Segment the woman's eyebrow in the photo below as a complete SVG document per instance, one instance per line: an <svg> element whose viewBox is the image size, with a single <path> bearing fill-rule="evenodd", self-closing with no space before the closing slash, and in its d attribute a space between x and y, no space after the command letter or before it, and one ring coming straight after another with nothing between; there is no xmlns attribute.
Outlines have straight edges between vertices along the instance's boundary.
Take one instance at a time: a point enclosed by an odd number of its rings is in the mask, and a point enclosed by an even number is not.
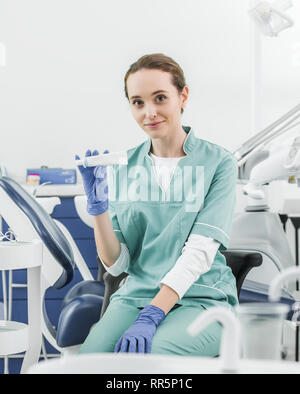
<svg viewBox="0 0 300 394"><path fill-rule="evenodd" d="M166 93L168 92L163 90L159 90L154 92L150 95L152 96L159 93ZM129 99L141 98L141 96L133 96Z"/></svg>

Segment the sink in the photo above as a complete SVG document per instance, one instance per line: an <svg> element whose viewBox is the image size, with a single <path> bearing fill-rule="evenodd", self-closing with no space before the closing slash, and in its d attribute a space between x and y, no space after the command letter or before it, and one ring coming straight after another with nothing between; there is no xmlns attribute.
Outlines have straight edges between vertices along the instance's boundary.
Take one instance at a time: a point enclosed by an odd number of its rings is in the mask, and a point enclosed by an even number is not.
<svg viewBox="0 0 300 394"><path fill-rule="evenodd" d="M35 374L218 374L222 373L253 374L300 374L300 367L299 363L293 362L274 360L240 359L241 350L240 346L241 340L241 325L236 313L229 309L224 307L213 307L201 313L187 328L187 335L196 336L210 324L216 321L223 326L220 350L220 356L216 358L166 355L128 353L98 353L78 355L67 355L59 359L40 362L28 370L28 373Z"/></svg>
<svg viewBox="0 0 300 394"><path fill-rule="evenodd" d="M235 314L229 309L222 307L213 307L201 313L187 328L187 335L195 336L211 323L217 321L221 323L223 328L220 351L220 357L215 358L167 355L146 354L128 353L97 353L77 355L67 355L59 359L43 361L29 369L27 373L36 374L150 374L211 374L228 373L253 374L300 374L300 366L297 362L279 361L255 360L240 359L240 324Z"/></svg>
<svg viewBox="0 0 300 394"><path fill-rule="evenodd" d="M178 356L143 354L131 354L99 353L97 354L87 354L64 357L47 361L42 361L29 369L27 373L32 374L217 374L222 373L222 367L219 359L206 358L202 357ZM250 360L240 360L236 373L241 374L300 374L300 366L297 362Z"/></svg>
<svg viewBox="0 0 300 394"><path fill-rule="evenodd" d="M77 213L80 219L88 226L93 228L93 217L87 213L86 206L87 202L87 198L86 195L82 195L78 196L75 196L74 198L74 202Z"/></svg>

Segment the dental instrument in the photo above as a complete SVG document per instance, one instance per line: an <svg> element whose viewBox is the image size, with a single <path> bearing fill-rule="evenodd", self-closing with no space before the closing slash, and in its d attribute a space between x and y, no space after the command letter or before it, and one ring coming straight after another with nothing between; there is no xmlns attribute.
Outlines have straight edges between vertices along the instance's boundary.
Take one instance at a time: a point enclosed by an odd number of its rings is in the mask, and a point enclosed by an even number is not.
<svg viewBox="0 0 300 394"><path fill-rule="evenodd" d="M271 182L282 180L291 183L291 178L299 188L300 170L300 128L299 124L300 114L300 103L272 124L243 144L234 154L238 162L239 170L239 181L242 185L242 191L247 197L248 204L244 212L236 215L233 224L230 246L231 250L254 251L261 253L263 257L263 264L257 271L250 274L245 282L241 298L243 302L256 301L267 301L268 289L273 279L280 273L293 268L298 264L296 244L296 261L292 254L287 236L282 226L278 212L271 212L268 204L267 187ZM297 289L297 283L291 281L284 286L286 302L289 298L289 304L295 302L294 296ZM296 327L296 343L299 336L299 327ZM298 350L296 350L296 361L298 358Z"/></svg>
<svg viewBox="0 0 300 394"><path fill-rule="evenodd" d="M299 125L300 113L300 104L299 104L278 120L253 137L248 140L238 149L233 153L238 162L239 170L239 178L240 182L246 184L243 189L244 193L254 200L262 200L255 205L263 205L265 194L262 186L276 180L289 180L291 176L300 178L300 129Z"/></svg>
<svg viewBox="0 0 300 394"><path fill-rule="evenodd" d="M242 185L242 193L247 196L247 205L244 212L236 214L233 223L230 245L230 250L255 251L263 255L263 265L251 273L245 282L244 286L248 293L246 297L254 290L253 294L257 292L257 287L261 288L260 292L254 296L262 296L265 302L268 291L267 287L279 272L295 265L295 263L286 234L283 229L278 213L270 212L266 190L267 185L274 181L283 180L289 182L292 176L296 180L300 178L300 146L299 142L300 130L299 124L300 112L300 103L286 114L244 143L233 153L237 160L239 168L238 182ZM292 293L295 289L294 284L290 283L287 288L288 298L293 299ZM243 301L248 302L248 297Z"/></svg>
<svg viewBox="0 0 300 394"><path fill-rule="evenodd" d="M300 103L273 123L254 136L249 139L245 142L236 150L233 153L236 158L238 162L239 167L242 167L246 162L248 160L258 152L262 151L264 147L264 143L270 142L275 138L282 135L295 124L294 122L300 118ZM278 126L282 127L276 130Z"/></svg>
<svg viewBox="0 0 300 394"><path fill-rule="evenodd" d="M234 152L239 168L239 183L243 185L242 191L247 197L248 203L245 212L236 215L233 224L230 247L236 250L249 251L254 250L260 252L263 257L263 265L257 270L252 272L245 282L241 300L246 295L246 302L252 296L252 301L267 300L267 287L278 272L295 264L285 232L282 228L281 221L277 214L269 211L266 193L266 185L277 180L285 180L289 182L300 177L297 166L298 160L298 143L300 112L300 103L275 122L257 134L257 130L262 129L261 110L263 103L261 99L262 73L262 44L261 33L270 37L277 37L280 33L294 25L293 21L285 12L294 5L291 0L279 0L271 2L255 0L250 2L249 16L252 20L250 25L251 35L252 124L251 130L253 136ZM290 292L286 292L285 297L293 299ZM288 290L292 292L294 288L291 283ZM296 134L287 140L287 136L291 137L291 131Z"/></svg>
<svg viewBox="0 0 300 394"><path fill-rule="evenodd" d="M112 165L128 165L127 152L110 152L112 153L101 154L89 156L86 156L82 159L77 159L75 162L77 166L91 167L99 165L105 166Z"/></svg>

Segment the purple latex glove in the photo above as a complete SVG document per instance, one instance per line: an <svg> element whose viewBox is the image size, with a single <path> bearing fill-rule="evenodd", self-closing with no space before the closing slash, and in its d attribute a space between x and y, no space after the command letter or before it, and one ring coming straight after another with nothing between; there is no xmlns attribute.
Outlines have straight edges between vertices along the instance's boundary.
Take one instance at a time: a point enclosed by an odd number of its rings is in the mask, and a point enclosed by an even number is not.
<svg viewBox="0 0 300 394"><path fill-rule="evenodd" d="M137 319L122 336L119 340L115 347L114 352L127 353L151 353L152 339L156 331L157 327L165 318L165 313L159 308L153 305L147 305L139 314Z"/></svg>
<svg viewBox="0 0 300 394"><path fill-rule="evenodd" d="M91 215L95 216L103 213L108 210L108 196L107 173L106 166L97 165L99 166L89 167L77 166L82 176L84 189L87 196L87 212ZM87 150L85 156L97 155L100 153L95 149L92 154L90 150ZM74 160L80 160L80 156L76 155ZM107 149L104 153L110 153Z"/></svg>

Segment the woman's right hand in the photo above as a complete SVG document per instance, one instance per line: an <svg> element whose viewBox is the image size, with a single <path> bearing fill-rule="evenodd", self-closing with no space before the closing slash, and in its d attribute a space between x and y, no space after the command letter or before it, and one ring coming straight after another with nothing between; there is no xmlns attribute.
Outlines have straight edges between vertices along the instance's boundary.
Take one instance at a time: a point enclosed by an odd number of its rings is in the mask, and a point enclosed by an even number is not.
<svg viewBox="0 0 300 394"><path fill-rule="evenodd" d="M82 176L84 189L87 196L87 212L91 215L95 216L103 213L108 210L108 194L107 175L107 171L106 166L102 166L100 165L92 167L85 167L81 165L78 168ZM95 149L92 154L90 150L87 150L85 156L97 155L100 153ZM80 160L80 158L77 154L75 157L76 160ZM103 153L109 153L107 150Z"/></svg>

